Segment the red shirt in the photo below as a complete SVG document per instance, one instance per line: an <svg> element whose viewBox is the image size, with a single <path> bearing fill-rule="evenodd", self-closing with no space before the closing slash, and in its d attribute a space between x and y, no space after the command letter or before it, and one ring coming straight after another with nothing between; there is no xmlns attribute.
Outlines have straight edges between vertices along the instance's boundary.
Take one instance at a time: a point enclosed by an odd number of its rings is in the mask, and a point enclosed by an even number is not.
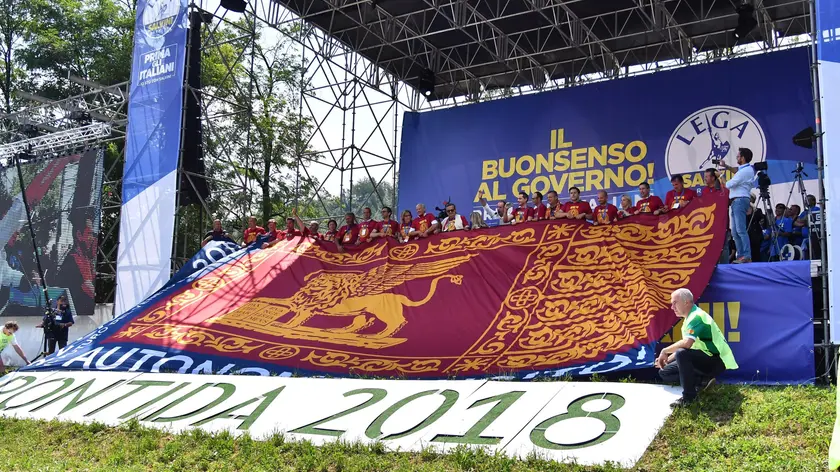
<svg viewBox="0 0 840 472"><path fill-rule="evenodd" d="M539 205L534 208L534 217L535 217L539 220L546 219L548 216L548 210L547 206L541 203Z"/></svg>
<svg viewBox="0 0 840 472"><path fill-rule="evenodd" d="M613 222L617 219L618 215L618 211L617 207L608 203L604 205L600 205L596 206L593 212L595 217L594 221L600 224L608 224Z"/></svg>
<svg viewBox="0 0 840 472"><path fill-rule="evenodd" d="M273 241L277 239L284 237L282 236L284 232L276 229L272 231L267 231L267 233L266 233L269 237L269 241Z"/></svg>
<svg viewBox="0 0 840 472"><path fill-rule="evenodd" d="M413 220L412 225L416 230L422 233L428 230L436 220L433 215L427 212L423 217L418 217Z"/></svg>
<svg viewBox="0 0 840 472"><path fill-rule="evenodd" d="M724 193L724 187L719 188L705 186L697 189L696 196L709 195L720 194Z"/></svg>
<svg viewBox="0 0 840 472"><path fill-rule="evenodd" d="M666 207L669 209L678 209L681 201L689 202L689 201L698 196L694 190L688 188L684 188L681 194L677 195L675 191L673 190L668 191L666 195Z"/></svg>
<svg viewBox="0 0 840 472"><path fill-rule="evenodd" d="M400 230L400 226L398 222L394 220L385 221L379 222L377 229L376 227L378 233L385 233L386 236L395 236Z"/></svg>
<svg viewBox="0 0 840 472"><path fill-rule="evenodd" d="M581 214L592 214L592 208L588 202L581 201L573 202L570 201L565 203L563 207L563 211L569 214L570 216L575 217Z"/></svg>
<svg viewBox="0 0 840 472"><path fill-rule="evenodd" d="M413 228L414 223L413 222L411 223L400 223L399 228L399 232L403 235L403 239L407 239L409 234L413 231L414 231L414 226Z"/></svg>
<svg viewBox="0 0 840 472"><path fill-rule="evenodd" d="M378 223L373 220L364 220L358 223L358 238L360 243L369 241L371 232L378 228Z"/></svg>
<svg viewBox="0 0 840 472"><path fill-rule="evenodd" d="M564 211L565 205L562 204L558 202L558 203L554 208L553 210L546 209L546 218L550 218L550 217L554 216L554 218L558 218L560 217L559 213Z"/></svg>
<svg viewBox="0 0 840 472"><path fill-rule="evenodd" d="M251 227L246 228L243 234L245 244L249 244L252 243L256 240L258 236L266 233L265 229L259 226L254 227L256 228L249 228Z"/></svg>
<svg viewBox="0 0 840 472"><path fill-rule="evenodd" d="M637 202L634 208L641 213L652 213L663 206L661 199L657 196L649 196L648 198L640 200Z"/></svg>
<svg viewBox="0 0 840 472"><path fill-rule="evenodd" d="M520 207L512 210L512 216L514 220L518 223L520 223L534 216L534 209L530 207Z"/></svg>
<svg viewBox="0 0 840 472"><path fill-rule="evenodd" d="M463 215L456 215L454 218L446 217L441 224L442 228L442 231L453 231L461 229L469 229L469 223ZM458 228L459 224L458 225L459 219L461 228Z"/></svg>
<svg viewBox="0 0 840 472"><path fill-rule="evenodd" d="M288 230L280 232L282 238L289 240L293 239L295 237L302 236L304 233L297 229L292 229L294 230Z"/></svg>
<svg viewBox="0 0 840 472"><path fill-rule="evenodd" d="M323 235L323 240L328 241L335 241L338 232L329 230Z"/></svg>
<svg viewBox="0 0 840 472"><path fill-rule="evenodd" d="M359 227L356 223L352 225L346 225L341 227L338 232L335 239L343 244L354 244L358 237L359 231Z"/></svg>

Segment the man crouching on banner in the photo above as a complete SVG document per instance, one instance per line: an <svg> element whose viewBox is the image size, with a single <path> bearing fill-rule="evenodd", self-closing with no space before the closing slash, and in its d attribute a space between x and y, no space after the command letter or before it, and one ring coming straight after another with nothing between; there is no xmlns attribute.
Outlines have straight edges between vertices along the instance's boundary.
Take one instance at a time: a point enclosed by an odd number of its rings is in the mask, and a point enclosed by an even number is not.
<svg viewBox="0 0 840 472"><path fill-rule="evenodd" d="M671 405L677 407L687 405L694 401L698 393L713 384L715 377L727 369L737 369L738 366L722 333L710 315L694 304L694 298L690 290L681 287L671 294L671 307L678 317L683 319L681 340L663 349L654 364L659 369L659 375L663 381L670 383L679 382L683 389L682 397ZM696 378L699 372L701 381Z"/></svg>

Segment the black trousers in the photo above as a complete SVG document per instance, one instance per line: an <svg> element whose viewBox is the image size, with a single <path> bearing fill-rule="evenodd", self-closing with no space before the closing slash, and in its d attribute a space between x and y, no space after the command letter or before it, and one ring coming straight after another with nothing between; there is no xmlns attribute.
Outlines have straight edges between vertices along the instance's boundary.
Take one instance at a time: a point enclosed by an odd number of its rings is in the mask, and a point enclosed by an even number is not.
<svg viewBox="0 0 840 472"><path fill-rule="evenodd" d="M48 353L51 354L56 351L56 346L57 344L59 349L63 349L68 344L68 337L62 338L52 338L48 339Z"/></svg>
<svg viewBox="0 0 840 472"><path fill-rule="evenodd" d="M697 396L696 390L698 377L714 378L725 370L725 366L719 355L709 356L700 350L680 349L675 354L675 359L660 370L659 375L662 380L667 383L679 383L683 389L683 399L690 400Z"/></svg>

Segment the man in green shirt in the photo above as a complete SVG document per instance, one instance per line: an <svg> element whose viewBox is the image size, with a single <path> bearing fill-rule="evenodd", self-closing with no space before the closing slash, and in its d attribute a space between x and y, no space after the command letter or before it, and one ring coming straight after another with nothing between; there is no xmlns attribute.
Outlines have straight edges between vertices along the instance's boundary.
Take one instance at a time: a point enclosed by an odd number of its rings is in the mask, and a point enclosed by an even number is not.
<svg viewBox="0 0 840 472"><path fill-rule="evenodd" d="M684 319L682 327L682 340L663 349L655 362L655 366L660 369L659 375L665 382L674 383L678 380L683 389L682 397L673 404L673 406L683 406L694 401L699 391L706 388L714 382L714 377L728 369L737 369L738 366L723 335L711 316L695 305L693 295L686 287L674 291L671 295L671 306L677 316ZM698 385L698 374L706 380Z"/></svg>
<svg viewBox="0 0 840 472"><path fill-rule="evenodd" d="M10 321L5 323L5 324L0 332L0 354L7 346L11 344L16 352L24 361L27 365L29 363L22 349L18 344L15 335L19 328L16 322ZM0 375L5 374L5 366L3 363L1 355L0 357Z"/></svg>

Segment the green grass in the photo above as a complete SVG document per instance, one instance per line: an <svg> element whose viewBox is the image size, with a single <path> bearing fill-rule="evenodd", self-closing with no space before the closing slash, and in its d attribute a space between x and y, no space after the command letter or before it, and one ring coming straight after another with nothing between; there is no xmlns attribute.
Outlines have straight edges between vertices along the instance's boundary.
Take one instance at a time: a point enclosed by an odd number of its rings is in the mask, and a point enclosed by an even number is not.
<svg viewBox="0 0 840 472"><path fill-rule="evenodd" d="M246 437L234 438L228 434L211 435L198 431L176 436L130 423L118 428L90 425L0 418L0 437L5 445L0 449L0 470L77 471L155 470L168 471L321 471L332 472L355 471L578 471L617 470L613 468L588 468L542 461L535 458L516 460L483 452L460 449L449 455L440 455L429 452L407 453L387 453L381 445L366 446L336 443L317 448L306 442L290 442L278 435L266 441L256 441ZM636 468L641 471L808 471L825 470L835 412L834 389L819 387L766 388L737 386L717 386L707 392L700 403L671 416Z"/></svg>

